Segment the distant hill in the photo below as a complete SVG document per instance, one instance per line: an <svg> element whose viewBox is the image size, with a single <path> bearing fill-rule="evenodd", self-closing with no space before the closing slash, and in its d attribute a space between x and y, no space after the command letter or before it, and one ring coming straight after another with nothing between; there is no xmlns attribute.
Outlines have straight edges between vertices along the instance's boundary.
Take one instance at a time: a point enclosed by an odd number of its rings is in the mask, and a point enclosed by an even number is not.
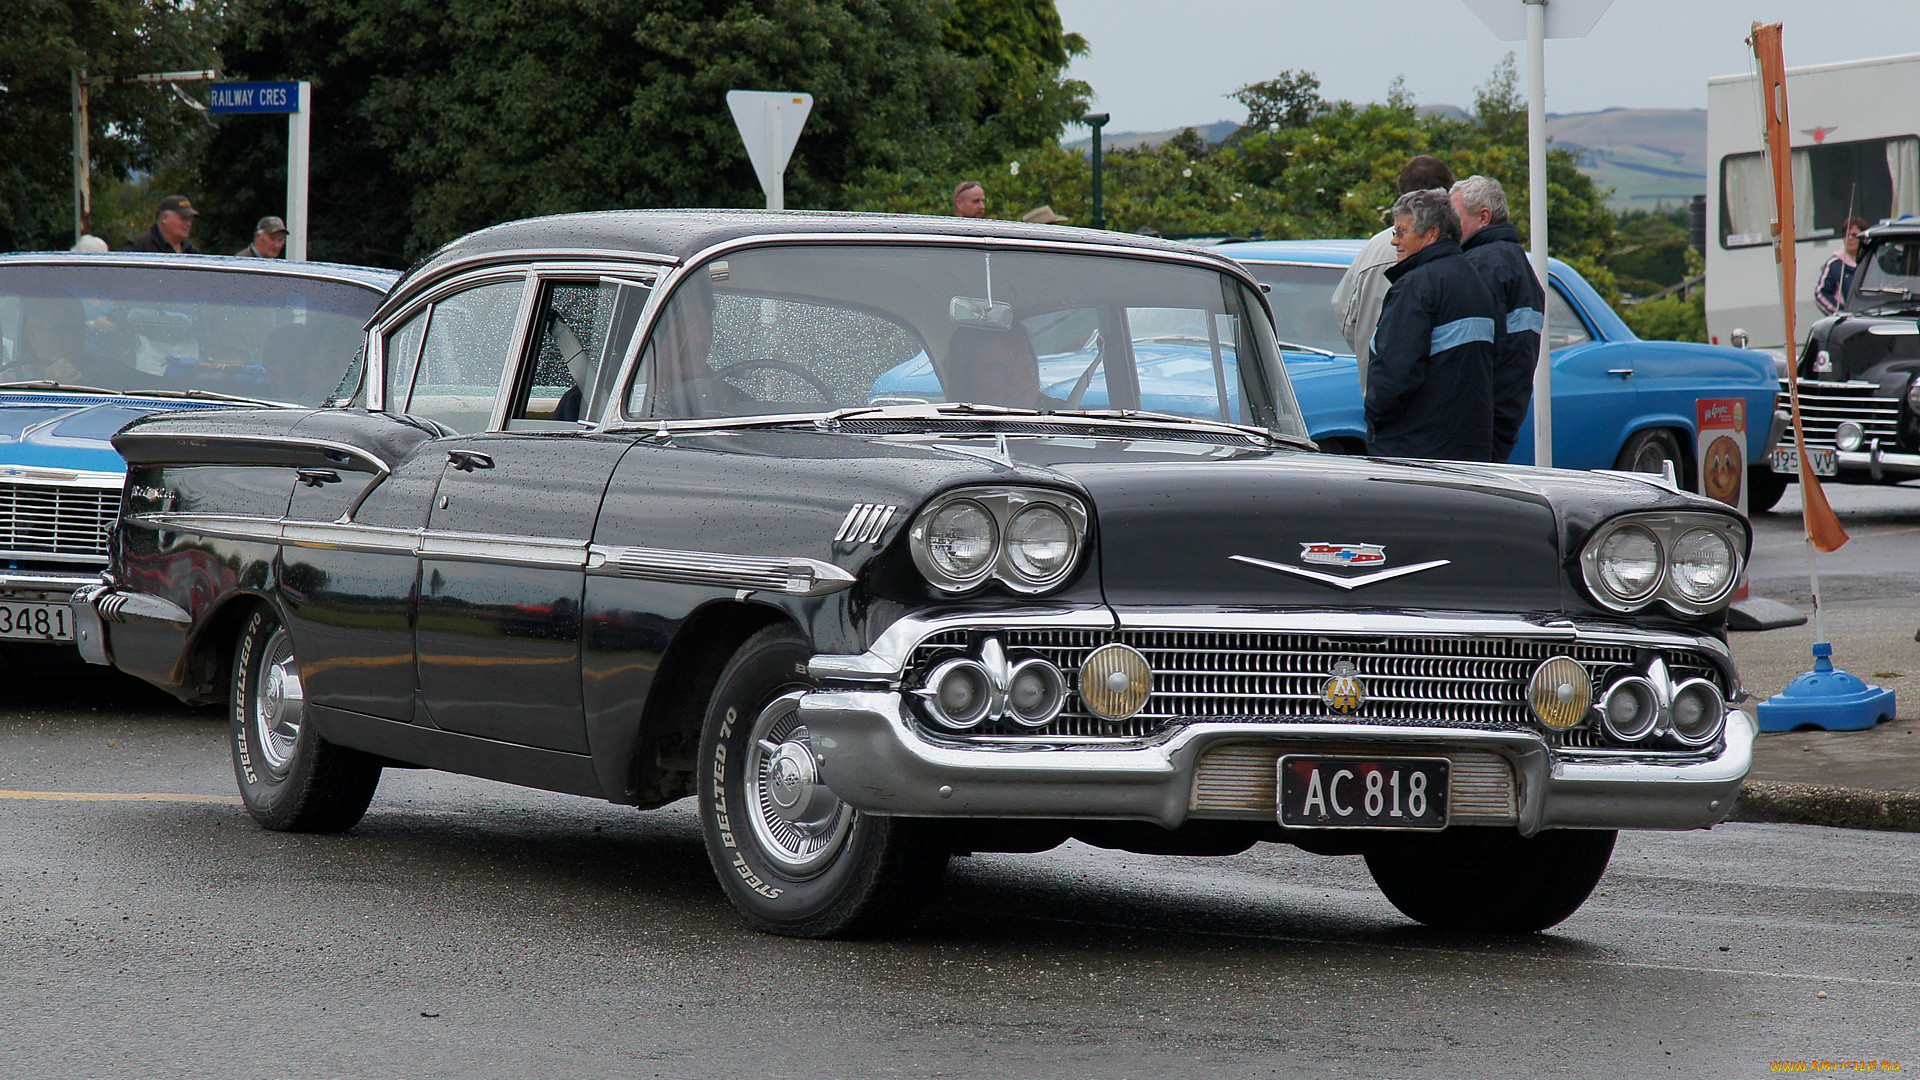
<svg viewBox="0 0 1920 1080"><path fill-rule="evenodd" d="M1548 137L1557 146L1579 151L1578 167L1604 189L1613 189L1607 205L1613 210L1650 209L1661 203L1683 207L1693 195L1706 192L1706 112L1702 109L1615 109L1594 112L1548 115ZM1111 148L1155 147L1180 133L1182 127L1158 131L1103 132L1103 146ZM1239 123L1224 120L1193 127L1209 143L1219 143L1239 127ZM1419 112L1465 119L1470 115L1455 105L1421 105ZM1090 134L1062 144L1069 148L1089 149Z"/></svg>

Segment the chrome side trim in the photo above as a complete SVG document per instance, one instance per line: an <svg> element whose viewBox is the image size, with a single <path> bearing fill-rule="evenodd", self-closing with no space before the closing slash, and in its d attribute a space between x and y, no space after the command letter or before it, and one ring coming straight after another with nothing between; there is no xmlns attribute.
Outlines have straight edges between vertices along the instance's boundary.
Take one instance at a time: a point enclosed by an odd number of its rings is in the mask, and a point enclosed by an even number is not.
<svg viewBox="0 0 1920 1080"><path fill-rule="evenodd" d="M588 550L586 569L591 574L753 591L767 591L800 596L824 595L851 587L855 579L850 573L832 564L804 557L752 557L703 552L592 545Z"/></svg>
<svg viewBox="0 0 1920 1080"><path fill-rule="evenodd" d="M128 521L151 528L215 538L287 544L292 546L588 572L600 575L802 596L822 595L850 587L856 578L834 564L803 557L758 557L706 552L604 546L568 539L365 526L335 522L297 522L232 515L153 513L130 515ZM63 582L69 589L80 582Z"/></svg>
<svg viewBox="0 0 1920 1080"><path fill-rule="evenodd" d="M245 435L226 432L183 432L168 430L152 433L141 431L126 432L115 436L116 441L208 449L218 446L224 448L246 445L279 445L317 451L337 464L384 478L393 471L387 463L363 448L339 441L280 435ZM156 457L154 461L169 464L198 463L204 459L198 456L174 453ZM229 459L205 459L210 463L223 463Z"/></svg>

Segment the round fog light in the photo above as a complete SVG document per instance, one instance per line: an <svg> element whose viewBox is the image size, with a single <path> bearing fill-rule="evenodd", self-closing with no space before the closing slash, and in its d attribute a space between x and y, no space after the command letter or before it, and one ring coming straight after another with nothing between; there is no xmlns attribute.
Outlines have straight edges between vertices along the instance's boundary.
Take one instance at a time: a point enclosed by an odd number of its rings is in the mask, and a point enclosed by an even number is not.
<svg viewBox="0 0 1920 1080"><path fill-rule="evenodd" d="M991 704L991 684L985 668L977 662L969 659L955 659L946 661L935 667L928 677L925 688L917 692L926 701L928 714L941 726L958 731L974 727L986 718Z"/></svg>
<svg viewBox="0 0 1920 1080"><path fill-rule="evenodd" d="M1703 745L1712 741L1719 735L1725 716L1724 699L1716 686L1703 679L1691 679L1676 689L1670 712L1673 734L1680 741L1690 746Z"/></svg>
<svg viewBox="0 0 1920 1080"><path fill-rule="evenodd" d="M1151 692L1152 672L1144 657L1135 649L1121 643L1110 643L1094 651L1083 664L1079 678L1081 696L1090 711L1101 718L1111 721L1124 720L1138 713L1145 704Z"/></svg>
<svg viewBox="0 0 1920 1080"><path fill-rule="evenodd" d="M1584 667L1570 657L1556 656L1545 661L1535 671L1529 685L1529 701L1535 717L1545 726L1556 731L1568 730L1585 718L1591 705L1591 681Z"/></svg>
<svg viewBox="0 0 1920 1080"><path fill-rule="evenodd" d="M1056 717L1064 703L1066 688L1065 677L1056 666L1044 659L1032 658L1021 662L1013 668L1007 695L1008 707L1015 722L1028 727L1039 727L1048 724Z"/></svg>
<svg viewBox="0 0 1920 1080"><path fill-rule="evenodd" d="M1855 452L1864 444L1864 431L1859 423L1852 421L1843 421L1837 425L1835 437L1836 448L1844 452Z"/></svg>
<svg viewBox="0 0 1920 1080"><path fill-rule="evenodd" d="M1657 695L1651 683L1642 678L1630 677L1617 682L1608 690L1601 707L1603 725L1608 734L1621 741L1632 742L1642 739L1652 732L1659 718L1659 704Z"/></svg>

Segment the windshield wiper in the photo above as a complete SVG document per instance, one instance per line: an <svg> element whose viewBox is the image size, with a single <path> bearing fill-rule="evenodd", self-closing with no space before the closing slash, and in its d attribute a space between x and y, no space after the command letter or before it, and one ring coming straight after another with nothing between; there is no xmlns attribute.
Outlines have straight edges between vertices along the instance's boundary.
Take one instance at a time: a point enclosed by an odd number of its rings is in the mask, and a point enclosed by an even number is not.
<svg viewBox="0 0 1920 1080"><path fill-rule="evenodd" d="M1341 355L1337 353L1315 347L1284 341L1276 341L1277 347L1284 351L1295 351L1306 352L1326 357L1333 357Z"/></svg>
<svg viewBox="0 0 1920 1080"><path fill-rule="evenodd" d="M46 389L73 392L109 395L122 395L124 391L84 385L65 383L47 379L0 383L0 389Z"/></svg>
<svg viewBox="0 0 1920 1080"><path fill-rule="evenodd" d="M200 389L177 390L173 389L150 389L128 392L140 396L164 398L205 400L244 404L250 404L273 407L284 406L289 403L228 394Z"/></svg>
<svg viewBox="0 0 1920 1080"><path fill-rule="evenodd" d="M1199 426L1226 430L1255 436L1267 441L1280 440L1308 443L1264 428L1222 421L1143 410L1107 409L1054 410L1050 415L1067 416L1082 416L1094 419L1131 420Z"/></svg>
<svg viewBox="0 0 1920 1080"><path fill-rule="evenodd" d="M1909 289L1898 287L1862 287L1855 292L1865 294L1888 295L1897 296L1904 300L1914 300L1914 293Z"/></svg>

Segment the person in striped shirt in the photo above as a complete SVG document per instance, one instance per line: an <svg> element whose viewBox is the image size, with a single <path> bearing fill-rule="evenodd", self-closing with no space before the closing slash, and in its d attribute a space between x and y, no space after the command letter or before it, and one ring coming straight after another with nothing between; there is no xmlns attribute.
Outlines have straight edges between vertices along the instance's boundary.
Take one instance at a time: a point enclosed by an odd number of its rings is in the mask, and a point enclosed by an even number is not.
<svg viewBox="0 0 1920 1080"><path fill-rule="evenodd" d="M1858 217L1851 217L1843 224L1844 238L1842 249L1828 258L1821 270L1814 300L1823 314L1833 314L1844 302L1851 283L1860 248L1860 235L1867 227L1867 221Z"/></svg>

